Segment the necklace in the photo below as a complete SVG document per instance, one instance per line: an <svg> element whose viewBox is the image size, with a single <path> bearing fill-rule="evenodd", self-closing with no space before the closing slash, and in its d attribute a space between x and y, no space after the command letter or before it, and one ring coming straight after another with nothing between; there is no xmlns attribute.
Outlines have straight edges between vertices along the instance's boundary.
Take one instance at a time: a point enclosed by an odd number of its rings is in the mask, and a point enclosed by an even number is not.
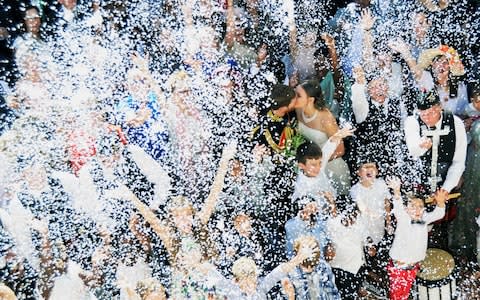
<svg viewBox="0 0 480 300"><path fill-rule="evenodd" d="M302 110L302 116L304 123L309 123L313 121L317 116L318 115L318 111L316 109L314 113L311 117L307 117L304 112L304 110Z"/></svg>

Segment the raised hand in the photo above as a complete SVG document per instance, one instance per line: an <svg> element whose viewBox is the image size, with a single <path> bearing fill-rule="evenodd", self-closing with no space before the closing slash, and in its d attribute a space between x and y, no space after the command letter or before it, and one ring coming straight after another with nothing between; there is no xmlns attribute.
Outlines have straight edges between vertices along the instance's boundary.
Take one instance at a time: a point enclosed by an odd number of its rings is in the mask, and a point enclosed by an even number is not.
<svg viewBox="0 0 480 300"><path fill-rule="evenodd" d="M269 149L264 145L257 144L254 148L252 152L255 162L259 163L262 161L264 157L269 155Z"/></svg>
<svg viewBox="0 0 480 300"><path fill-rule="evenodd" d="M287 296L287 299L295 299L295 289L293 285L289 279L287 278L285 278L281 280L282 287L284 292Z"/></svg>
<svg viewBox="0 0 480 300"><path fill-rule="evenodd" d="M445 207L445 204L448 198L449 192L443 189L438 189L435 193L434 195L435 201L438 207Z"/></svg>
<svg viewBox="0 0 480 300"><path fill-rule="evenodd" d="M47 221L35 218L30 221L31 228L43 235L47 235L48 233L48 225Z"/></svg>
<svg viewBox="0 0 480 300"><path fill-rule="evenodd" d="M465 69L463 63L459 60L454 60L454 61L450 66L450 70L452 74L452 75L457 76L461 76L465 74Z"/></svg>
<svg viewBox="0 0 480 300"><path fill-rule="evenodd" d="M336 138L337 139L342 139L349 136L352 136L356 129L351 126L351 124L346 124L346 125L335 133L332 137Z"/></svg>
<svg viewBox="0 0 480 300"><path fill-rule="evenodd" d="M306 259L307 259L314 256L315 251L318 251L318 245L315 239L303 239L301 242L296 258L298 258L300 262L302 262Z"/></svg>
<svg viewBox="0 0 480 300"><path fill-rule="evenodd" d="M361 13L360 25L362 29L366 31L370 30L373 26L376 20L376 18L372 16L371 10L367 8L362 10Z"/></svg>
<svg viewBox="0 0 480 300"><path fill-rule="evenodd" d="M393 190L395 194L400 193L401 184L401 180L399 178L391 176L389 176L388 178L387 176L386 182L387 186Z"/></svg>

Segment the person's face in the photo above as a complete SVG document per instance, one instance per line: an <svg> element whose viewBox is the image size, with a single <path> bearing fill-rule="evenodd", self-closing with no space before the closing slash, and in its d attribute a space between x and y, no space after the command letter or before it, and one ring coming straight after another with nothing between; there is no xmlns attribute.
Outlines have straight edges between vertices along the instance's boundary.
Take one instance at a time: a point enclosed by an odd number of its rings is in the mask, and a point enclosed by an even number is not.
<svg viewBox="0 0 480 300"><path fill-rule="evenodd" d="M59 4L60 2L65 8L69 10L73 10L76 6L77 5L77 1L75 0L59 0Z"/></svg>
<svg viewBox="0 0 480 300"><path fill-rule="evenodd" d="M305 90L301 85L298 85L295 89L296 93L296 97L294 107L297 108L305 108L310 101L314 101L314 98L309 96Z"/></svg>
<svg viewBox="0 0 480 300"><path fill-rule="evenodd" d="M240 161L238 160L233 160L232 163L231 175L234 177L239 178L243 175L243 167Z"/></svg>
<svg viewBox="0 0 480 300"><path fill-rule="evenodd" d="M380 104L384 103L387 97L388 93L388 86L387 82L383 79L379 78L372 81L370 83L368 88L369 94L373 101L375 101Z"/></svg>
<svg viewBox="0 0 480 300"><path fill-rule="evenodd" d="M444 75L442 76L448 75L449 69L450 69L448 59L444 56L443 56L436 58L432 63L432 70L435 77L438 78L438 77Z"/></svg>
<svg viewBox="0 0 480 300"><path fill-rule="evenodd" d="M359 177L364 181L373 181L376 177L378 175L378 171L375 163L364 163L360 168L358 172Z"/></svg>
<svg viewBox="0 0 480 300"><path fill-rule="evenodd" d="M319 175L321 167L321 162L322 158L321 157L317 159L306 159L306 163L299 163L299 167L307 177L315 177Z"/></svg>
<svg viewBox="0 0 480 300"><path fill-rule="evenodd" d="M414 20L414 31L417 37L419 38L423 38L427 33L429 29L430 25L427 18L426 18L425 14L421 13L419 13L415 15Z"/></svg>
<svg viewBox="0 0 480 300"><path fill-rule="evenodd" d="M437 104L427 109L419 111L419 115L420 119L428 126L431 127L433 126L440 120L442 109L440 104Z"/></svg>
<svg viewBox="0 0 480 300"><path fill-rule="evenodd" d="M24 19L27 30L27 32L34 33L38 33L40 29L41 21L40 17L37 10L32 8L32 9L27 10Z"/></svg>
<svg viewBox="0 0 480 300"><path fill-rule="evenodd" d="M266 59L268 54L268 48L267 44L263 44L259 47L258 52L258 60L262 61Z"/></svg>
<svg viewBox="0 0 480 300"><path fill-rule="evenodd" d="M480 94L476 95L474 95L471 100L473 107L478 111L480 111Z"/></svg>
<svg viewBox="0 0 480 300"><path fill-rule="evenodd" d="M422 217L424 212L424 205L422 200L417 198L410 200L407 206L407 212L412 219L415 220L421 220Z"/></svg>
<svg viewBox="0 0 480 300"><path fill-rule="evenodd" d="M186 82L179 82L175 88L173 92L174 99L177 105L183 106L187 104L188 102L188 98L192 95L192 91Z"/></svg>
<svg viewBox="0 0 480 300"><path fill-rule="evenodd" d="M173 32L174 31L172 31L168 29L162 29L161 33L160 34L160 41L162 41L161 45L162 45L167 52L173 52L174 49L175 51L176 45L175 37Z"/></svg>
<svg viewBox="0 0 480 300"><path fill-rule="evenodd" d="M383 52L385 53L381 53L378 55L378 59L380 67L386 69L390 69L391 67L392 62L392 58L391 54L387 53Z"/></svg>
<svg viewBox="0 0 480 300"><path fill-rule="evenodd" d="M235 40L239 43L243 44L245 40L244 41L245 35L245 28L246 24L242 17L236 16L235 19L235 32L234 30L235 36Z"/></svg>
<svg viewBox="0 0 480 300"><path fill-rule="evenodd" d="M215 38L215 32L212 30L207 30L206 33L201 35L200 38L200 47L204 52L208 52L210 51L218 48L218 44Z"/></svg>
<svg viewBox="0 0 480 300"><path fill-rule="evenodd" d="M250 274L240 279L238 279L239 285L243 287L244 292L245 292L248 294L253 293L255 290L256 292L257 282L258 277L253 271L252 274Z"/></svg>
<svg viewBox="0 0 480 300"><path fill-rule="evenodd" d="M193 221L193 215L190 207L182 207L180 208L174 208L172 211L172 215L174 224L176 228L180 231L184 233L189 233L192 231Z"/></svg>

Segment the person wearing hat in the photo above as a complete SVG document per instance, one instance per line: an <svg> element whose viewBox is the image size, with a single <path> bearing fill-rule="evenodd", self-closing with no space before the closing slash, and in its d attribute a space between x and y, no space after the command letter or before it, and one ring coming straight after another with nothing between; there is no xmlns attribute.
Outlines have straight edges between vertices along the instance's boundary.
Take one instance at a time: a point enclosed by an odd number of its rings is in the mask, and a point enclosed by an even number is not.
<svg viewBox="0 0 480 300"><path fill-rule="evenodd" d="M457 186L465 169L467 142L465 128L461 119L453 114L444 112L436 90L434 89L420 95L417 106L417 115L408 116L405 121L405 135L408 151L414 158L420 161L420 166L417 170L417 182L419 190L425 193L446 196ZM455 213L454 205L451 209L447 209L446 217L439 223L434 225L429 241L430 245L446 249L448 241L447 234L447 221L453 218Z"/></svg>
<svg viewBox="0 0 480 300"><path fill-rule="evenodd" d="M438 47L425 50L419 54L418 60L415 60L410 52L409 46L402 39L397 39L388 43L391 49L399 53L407 63L416 80L416 84L420 90L430 90L435 89L438 93L439 100L444 110L458 115L462 113L465 108L468 104L468 97L467 86L462 80L465 75L466 71L459 54L455 49L447 45L441 45Z"/></svg>
<svg viewBox="0 0 480 300"><path fill-rule="evenodd" d="M426 187L426 191L431 193L440 192L446 194L450 193L458 184L465 168L465 163L467 143L466 133L462 120L453 114L444 112L442 108L438 94L435 89L421 94L417 106L418 111L417 115L408 116L405 121L405 132L407 148L412 156L421 160L423 164L423 169L421 173L422 184Z"/></svg>

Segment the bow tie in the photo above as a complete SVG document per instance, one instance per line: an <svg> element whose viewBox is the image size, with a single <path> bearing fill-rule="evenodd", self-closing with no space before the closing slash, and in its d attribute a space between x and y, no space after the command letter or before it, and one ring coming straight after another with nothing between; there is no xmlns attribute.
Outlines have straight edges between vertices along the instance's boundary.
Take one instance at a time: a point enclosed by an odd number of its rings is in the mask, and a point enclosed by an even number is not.
<svg viewBox="0 0 480 300"><path fill-rule="evenodd" d="M411 220L411 224L417 224L424 225L425 223L425 221L421 220Z"/></svg>

